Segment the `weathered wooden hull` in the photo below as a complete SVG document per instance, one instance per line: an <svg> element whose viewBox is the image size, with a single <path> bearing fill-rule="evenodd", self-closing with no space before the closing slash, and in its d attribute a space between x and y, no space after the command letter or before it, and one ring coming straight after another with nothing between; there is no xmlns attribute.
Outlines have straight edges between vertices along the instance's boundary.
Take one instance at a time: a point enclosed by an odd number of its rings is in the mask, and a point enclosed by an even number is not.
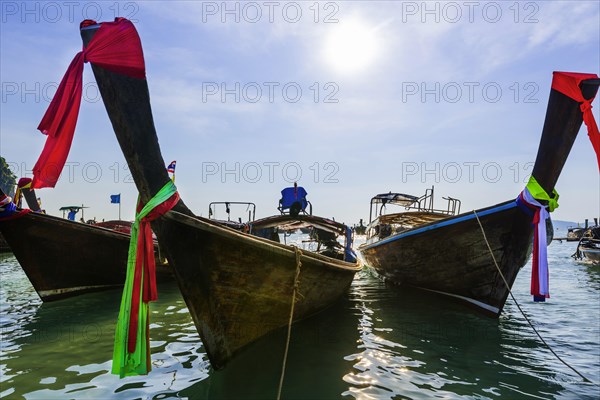
<svg viewBox="0 0 600 400"><path fill-rule="evenodd" d="M279 327L286 325L289 318L296 264L293 248L229 229L211 221L195 217L181 199L167 215L152 222L152 227L173 269L183 296L200 335L212 365L216 369L223 367L233 356L259 337ZM147 202L169 181L153 121L147 81L116 74L92 63L93 71L113 128L143 201ZM359 263L351 264L312 254L305 254L302 258L299 293L300 298L296 306L294 321L320 311L342 296L360 267ZM85 46L95 33L94 27L81 30Z"/></svg>
<svg viewBox="0 0 600 400"><path fill-rule="evenodd" d="M166 215L171 240L169 250L181 291L214 367L219 368L247 345L273 330L287 325L289 321L297 262L294 248L220 226L212 221L188 216L174 211ZM336 260L305 251L301 257L298 293L294 313L294 322L303 319L324 309L341 297L350 285L360 265Z"/></svg>
<svg viewBox="0 0 600 400"><path fill-rule="evenodd" d="M360 250L368 265L372 267L382 276L395 283L409 285L442 293L466 302L493 316L500 315L509 292L495 265L475 216L472 212L421 226L387 238L375 243L363 245ZM475 211L479 217L499 267L511 287L519 270L526 262L531 253L532 231L530 217L518 208L514 200Z"/></svg>
<svg viewBox="0 0 600 400"><path fill-rule="evenodd" d="M130 235L103 228L71 221L49 215L30 212L14 220L0 220L0 231L6 239L19 263L42 300L49 301L70 297L88 292L97 291L118 287L124 285ZM173 275L167 267L159 263L158 268L161 278Z"/></svg>

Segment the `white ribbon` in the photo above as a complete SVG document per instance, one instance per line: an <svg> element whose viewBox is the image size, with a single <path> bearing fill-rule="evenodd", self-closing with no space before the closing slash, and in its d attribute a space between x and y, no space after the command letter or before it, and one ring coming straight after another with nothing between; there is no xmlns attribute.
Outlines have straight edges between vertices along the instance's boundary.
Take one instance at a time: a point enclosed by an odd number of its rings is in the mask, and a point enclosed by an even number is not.
<svg viewBox="0 0 600 400"><path fill-rule="evenodd" d="M540 295L549 296L549 276L547 254L546 220L551 217L545 206L538 202L531 194L526 187L523 191L523 198L527 203L539 208L540 215L540 219L536 227L538 235L538 278Z"/></svg>

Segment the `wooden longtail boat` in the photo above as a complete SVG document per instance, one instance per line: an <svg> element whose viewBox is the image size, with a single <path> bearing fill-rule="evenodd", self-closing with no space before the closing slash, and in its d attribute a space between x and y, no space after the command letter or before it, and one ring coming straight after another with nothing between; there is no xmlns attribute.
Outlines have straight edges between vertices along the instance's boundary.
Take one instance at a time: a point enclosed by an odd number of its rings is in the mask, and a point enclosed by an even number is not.
<svg viewBox="0 0 600 400"><path fill-rule="evenodd" d="M566 240L569 241L579 241L583 235L587 228L579 227L569 227L567 233Z"/></svg>
<svg viewBox="0 0 600 400"><path fill-rule="evenodd" d="M0 218L0 230L25 273L42 301L51 301L74 296L89 292L104 290L124 286L130 236L125 228L128 224L125 220L118 223L113 221L91 225L68 220L39 212L39 207L33 190L24 189L23 193L32 212L27 213L16 219L5 220ZM157 261L157 270L161 278L172 277L172 272L165 263ZM154 250L158 258L158 245Z"/></svg>
<svg viewBox="0 0 600 400"><path fill-rule="evenodd" d="M247 345L273 330L288 325L297 265L295 248L228 228L210 220L194 216L181 199L170 212L152 222L152 226L175 274L181 291L213 367L218 370ZM92 63L92 68L111 122L143 202L148 202L169 180L153 122L147 81L112 72ZM298 291L301 295L295 306L294 321L298 321L324 309L341 297L350 285L360 265L305 251L301 256L301 268ZM81 32L85 47L99 29L99 24L82 28Z"/></svg>
<svg viewBox="0 0 600 400"><path fill-rule="evenodd" d="M585 231L580 240L575 254L572 256L577 259L590 262L595 265L600 265L600 226L596 225L589 228Z"/></svg>
<svg viewBox="0 0 600 400"><path fill-rule="evenodd" d="M124 286L130 235L98 226L76 222L45 214L30 212L17 219L5 221L0 220L0 229L23 270L38 294L43 301L52 301L89 292L104 290ZM157 270L161 278L167 278L173 274L167 265L157 261Z"/></svg>
<svg viewBox="0 0 600 400"><path fill-rule="evenodd" d="M407 200L409 204L417 204L415 211L383 216L370 222L367 234L367 242L358 248L367 263L375 269L381 276L394 283L422 288L464 301L491 316L499 317L518 271L523 267L531 253L533 229L531 216L521 210L514 199L488 207L454 216L449 212L436 212L428 208L420 209L414 198ZM532 175L547 193L552 193L582 123L581 104L553 88L551 91L540 144ZM593 98L597 91L600 80L591 79L582 81L580 88L585 99ZM481 222L495 258L510 287L507 287L494 263L478 222L477 216Z"/></svg>

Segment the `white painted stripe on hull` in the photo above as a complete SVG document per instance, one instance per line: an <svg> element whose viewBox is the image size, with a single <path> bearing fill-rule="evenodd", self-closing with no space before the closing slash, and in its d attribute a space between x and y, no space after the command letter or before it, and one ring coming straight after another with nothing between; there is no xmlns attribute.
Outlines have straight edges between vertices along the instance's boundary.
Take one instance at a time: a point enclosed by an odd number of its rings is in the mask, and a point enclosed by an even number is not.
<svg viewBox="0 0 600 400"><path fill-rule="evenodd" d="M496 307L487 304L467 297L441 291L439 291L431 289L423 288L419 288L421 289L453 297L463 300L482 308L487 310L496 314L498 314L500 310Z"/></svg>
<svg viewBox="0 0 600 400"><path fill-rule="evenodd" d="M39 296L42 298L59 295L67 293L89 290L98 289L102 289L122 286L120 285L96 285L92 286L84 286L64 288L55 289L38 291Z"/></svg>

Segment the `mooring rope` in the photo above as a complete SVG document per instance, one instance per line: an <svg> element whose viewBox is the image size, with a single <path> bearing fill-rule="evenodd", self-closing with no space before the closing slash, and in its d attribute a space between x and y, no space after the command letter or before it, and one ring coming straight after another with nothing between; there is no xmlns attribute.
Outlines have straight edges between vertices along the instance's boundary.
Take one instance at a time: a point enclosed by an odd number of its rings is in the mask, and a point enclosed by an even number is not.
<svg viewBox="0 0 600 400"><path fill-rule="evenodd" d="M585 382L600 386L599 384L590 380L561 358L550 346L543 338L526 315L522 309L518 302L512 293L510 286L504 276L496 260L480 220L475 210L472 210L475 216L482 232L482 234L495 265L501 277L505 284L512 299L523 316L529 325L535 333L540 340L557 359L573 371L582 378Z"/></svg>
<svg viewBox="0 0 600 400"><path fill-rule="evenodd" d="M281 394L284 378L286 366L289 347L291 335L291 331L293 320L295 304L296 300L296 296L298 292L300 271L301 271L301 258L302 252L298 247L294 246L296 265L296 269L293 288L290 315L288 323L288 329L282 368L279 384L278 392L277 396L277 400L280 400Z"/></svg>

